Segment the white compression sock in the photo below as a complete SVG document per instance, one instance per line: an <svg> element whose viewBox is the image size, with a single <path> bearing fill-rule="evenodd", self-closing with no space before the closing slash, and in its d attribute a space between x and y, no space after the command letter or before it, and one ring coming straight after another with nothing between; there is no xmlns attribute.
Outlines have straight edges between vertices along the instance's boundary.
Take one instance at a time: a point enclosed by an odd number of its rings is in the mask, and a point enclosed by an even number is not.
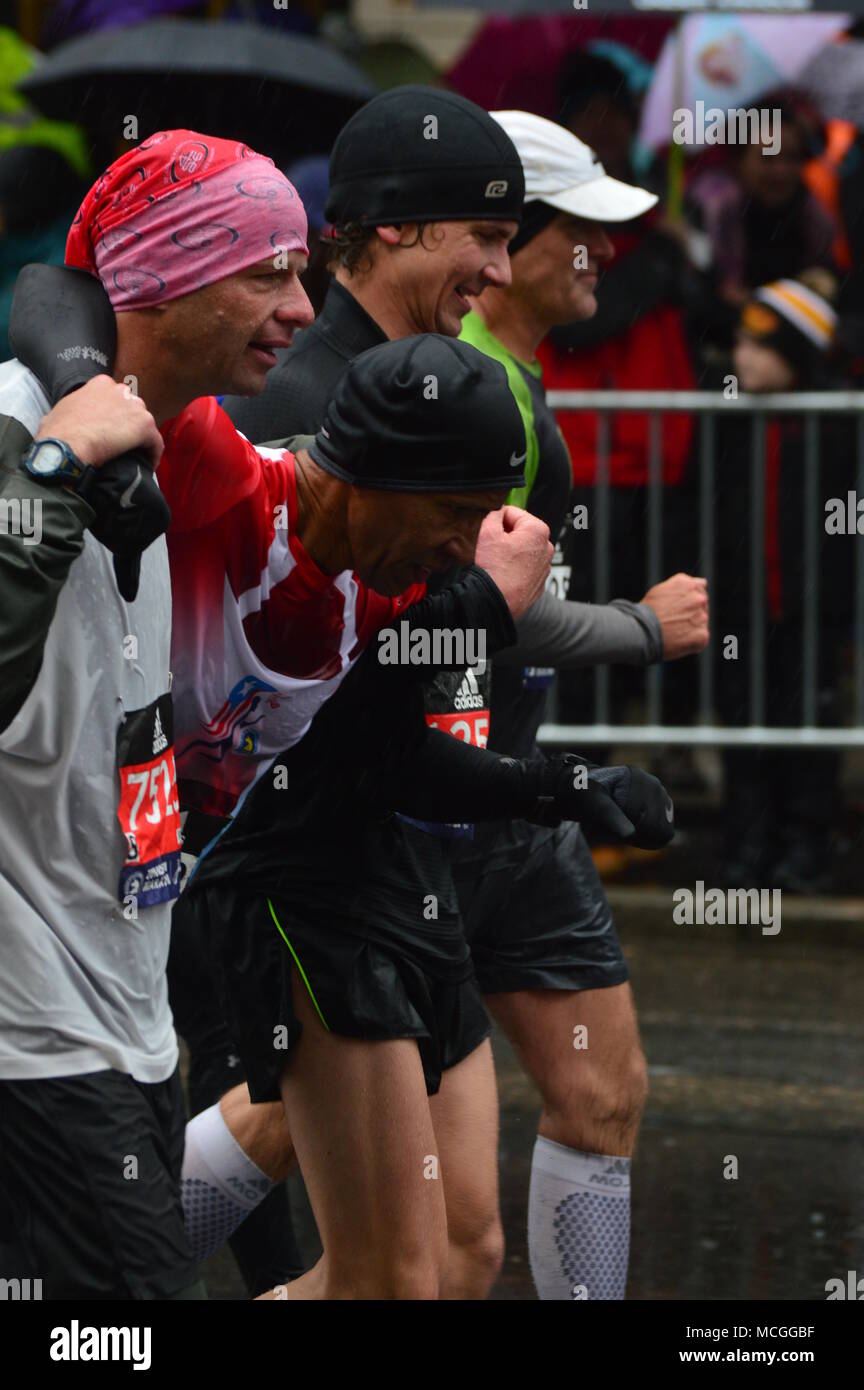
<svg viewBox="0 0 864 1390"><path fill-rule="evenodd" d="M538 1136L533 1153L530 1187L528 1224L530 1265L540 1300L624 1300L628 1266L630 1223L630 1158L611 1157L579 1151Z"/></svg>
<svg viewBox="0 0 864 1390"><path fill-rule="evenodd" d="M219 1249L276 1184L247 1155L231 1134L217 1103L196 1116L187 1124L181 1180L181 1191L186 1233L197 1261L202 1261Z"/></svg>

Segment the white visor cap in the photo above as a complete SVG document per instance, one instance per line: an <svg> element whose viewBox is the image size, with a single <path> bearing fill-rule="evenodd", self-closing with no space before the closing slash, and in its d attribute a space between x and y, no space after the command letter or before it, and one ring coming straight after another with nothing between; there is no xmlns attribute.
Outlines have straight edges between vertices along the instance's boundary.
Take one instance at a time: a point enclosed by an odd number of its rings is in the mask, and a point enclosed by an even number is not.
<svg viewBox="0 0 864 1390"><path fill-rule="evenodd" d="M525 203L539 201L576 216L605 223L630 221L648 211L658 203L657 195L609 176L593 151L568 130L552 121L522 110L492 111L491 116L503 127L515 146L522 162L525 179Z"/></svg>

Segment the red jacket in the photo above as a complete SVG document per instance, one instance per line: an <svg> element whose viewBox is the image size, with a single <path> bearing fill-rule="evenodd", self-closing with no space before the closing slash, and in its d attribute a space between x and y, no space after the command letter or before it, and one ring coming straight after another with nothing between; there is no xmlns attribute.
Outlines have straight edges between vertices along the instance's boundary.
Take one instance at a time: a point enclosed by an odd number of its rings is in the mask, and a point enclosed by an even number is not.
<svg viewBox="0 0 864 1390"><path fill-rule="evenodd" d="M662 305L638 318L627 332L587 349L564 352L547 339L538 351L546 389L688 390L696 387L680 309L672 305ZM647 413L612 413L610 436L610 481L620 486L637 486L648 482L650 437ZM593 412L559 411L558 421L571 455L574 484L591 485L595 478L598 416ZM685 469L694 433L693 417L681 414L667 414L663 419L661 434L664 482L671 485L680 482ZM635 236L626 250L623 237L615 237L617 257L639 252Z"/></svg>

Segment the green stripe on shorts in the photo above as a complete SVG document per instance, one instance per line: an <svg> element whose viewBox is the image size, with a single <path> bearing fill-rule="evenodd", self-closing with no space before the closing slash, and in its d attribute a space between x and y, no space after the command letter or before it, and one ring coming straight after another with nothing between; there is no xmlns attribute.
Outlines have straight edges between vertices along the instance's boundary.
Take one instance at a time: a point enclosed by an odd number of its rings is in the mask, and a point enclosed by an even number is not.
<svg viewBox="0 0 864 1390"><path fill-rule="evenodd" d="M292 945L280 924L271 901L268 896L267 903L271 916L279 932L286 944L301 976L318 1015L326 1031L330 1031L304 970Z"/></svg>

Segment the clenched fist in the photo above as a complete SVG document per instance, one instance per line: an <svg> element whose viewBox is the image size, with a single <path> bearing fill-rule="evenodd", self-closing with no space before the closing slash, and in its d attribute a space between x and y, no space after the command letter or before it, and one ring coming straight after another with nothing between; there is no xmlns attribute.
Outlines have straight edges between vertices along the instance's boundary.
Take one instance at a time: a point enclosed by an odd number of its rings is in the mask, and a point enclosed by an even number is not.
<svg viewBox="0 0 864 1390"><path fill-rule="evenodd" d="M127 385L116 382L108 375L99 375L58 402L42 421L36 439L51 437L66 442L82 462L97 468L112 459L133 450L142 449L149 451L155 469L163 450L163 442L153 417L142 400L133 394Z"/></svg>
<svg viewBox="0 0 864 1390"><path fill-rule="evenodd" d="M503 595L514 620L522 616L543 592L554 550L549 538L549 528L545 523L522 509L508 505L499 510L488 514L481 525L475 553L475 563L487 571Z"/></svg>
<svg viewBox="0 0 864 1390"><path fill-rule="evenodd" d="M709 611L706 579L678 573L648 590L640 602L652 608L660 621L663 640L663 660L672 660L700 652L706 647L709 639Z"/></svg>

